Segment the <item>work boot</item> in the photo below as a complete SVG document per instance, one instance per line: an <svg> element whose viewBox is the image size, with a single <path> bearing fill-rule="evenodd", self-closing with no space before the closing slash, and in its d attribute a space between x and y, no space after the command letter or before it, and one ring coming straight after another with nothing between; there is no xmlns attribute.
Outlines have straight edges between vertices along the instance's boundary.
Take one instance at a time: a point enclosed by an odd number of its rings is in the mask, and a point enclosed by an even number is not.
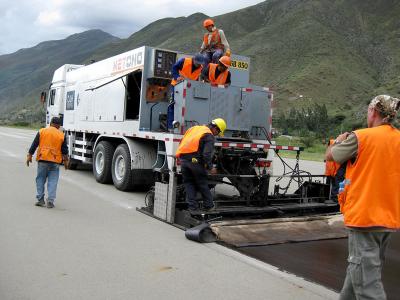
<svg viewBox="0 0 400 300"><path fill-rule="evenodd" d="M44 207L45 205L45 204L44 200L38 200L35 204L35 206Z"/></svg>
<svg viewBox="0 0 400 300"><path fill-rule="evenodd" d="M53 202L48 201L47 204L47 208L50 208L48 209L53 208L54 208L54 206Z"/></svg>
<svg viewBox="0 0 400 300"><path fill-rule="evenodd" d="M210 207L204 207L204 209L203 210L207 212L210 212L215 211L215 206L214 205Z"/></svg>
<svg viewBox="0 0 400 300"><path fill-rule="evenodd" d="M199 212L199 208L188 208L188 212L192 215L194 214L198 214Z"/></svg>

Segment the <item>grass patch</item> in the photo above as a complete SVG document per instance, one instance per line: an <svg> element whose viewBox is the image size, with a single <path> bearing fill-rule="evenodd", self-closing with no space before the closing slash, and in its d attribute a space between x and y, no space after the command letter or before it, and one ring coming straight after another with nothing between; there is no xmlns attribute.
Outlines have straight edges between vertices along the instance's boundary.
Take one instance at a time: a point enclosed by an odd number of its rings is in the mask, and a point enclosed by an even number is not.
<svg viewBox="0 0 400 300"><path fill-rule="evenodd" d="M301 142L302 138L298 137L286 136L280 136L274 139L277 145L288 146L297 146L304 147L304 151L300 152L300 159L315 161L324 161L324 158L326 147L320 140L314 140L313 145L309 147L305 147L305 145ZM279 153L282 157L287 158L296 158L296 151L292 151L280 150Z"/></svg>
<svg viewBox="0 0 400 300"><path fill-rule="evenodd" d="M43 128L43 125L39 124L29 124L13 123L9 123L7 124L0 124L0 126L5 127L20 129L25 129L40 130L38 129Z"/></svg>

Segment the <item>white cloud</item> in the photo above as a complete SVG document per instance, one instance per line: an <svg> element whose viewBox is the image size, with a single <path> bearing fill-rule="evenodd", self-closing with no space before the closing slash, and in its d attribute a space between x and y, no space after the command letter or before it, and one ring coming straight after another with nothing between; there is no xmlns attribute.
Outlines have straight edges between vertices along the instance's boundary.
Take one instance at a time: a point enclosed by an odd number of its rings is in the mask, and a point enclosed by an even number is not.
<svg viewBox="0 0 400 300"><path fill-rule="evenodd" d="M62 19L62 17L59 11L55 10L53 11L46 11L40 12L38 17L35 23L38 23L39 25L48 26L53 26L58 24L61 23Z"/></svg>
<svg viewBox="0 0 400 300"><path fill-rule="evenodd" d="M150 1L134 0L120 0L116 1L102 0L15 0L11 2L4 0L0 0L0 22L2 29L0 43L0 54L10 53L22 48L31 47L43 41L65 38L69 35L91 29L100 29L116 36L124 38L152 22L161 18L187 16L197 12L201 12L211 16L215 16L262 2L258 0L233 0L229 1L193 0L154 0Z"/></svg>

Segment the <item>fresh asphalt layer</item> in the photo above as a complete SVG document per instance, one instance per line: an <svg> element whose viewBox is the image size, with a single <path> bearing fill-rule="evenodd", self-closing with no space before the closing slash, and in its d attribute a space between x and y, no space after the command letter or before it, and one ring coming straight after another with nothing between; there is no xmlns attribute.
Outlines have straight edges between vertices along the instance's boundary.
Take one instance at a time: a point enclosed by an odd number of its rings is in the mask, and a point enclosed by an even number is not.
<svg viewBox="0 0 400 300"><path fill-rule="evenodd" d="M26 153L35 135L35 131L0 127L0 299L213 299L337 299L337 293L291 274L283 272L274 267L216 244L199 244L185 239L183 231L137 212L136 208L144 205L144 193L126 193L118 191L111 185L103 185L96 183L90 170L66 171L62 169L55 209L34 207L36 162L28 168L25 164Z"/></svg>

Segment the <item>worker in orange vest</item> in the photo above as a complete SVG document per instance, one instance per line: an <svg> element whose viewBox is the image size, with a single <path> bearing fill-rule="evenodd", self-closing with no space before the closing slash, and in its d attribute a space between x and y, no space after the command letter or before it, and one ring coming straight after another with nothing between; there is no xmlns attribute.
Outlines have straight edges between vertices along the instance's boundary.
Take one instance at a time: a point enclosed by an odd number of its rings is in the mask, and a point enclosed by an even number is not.
<svg viewBox="0 0 400 300"><path fill-rule="evenodd" d="M171 83L174 86L181 81L185 79L198 80L202 70L203 69L203 65L205 61L204 57L200 54L196 54L195 56L191 57L181 58L173 65L172 70L172 75L173 79Z"/></svg>
<svg viewBox="0 0 400 300"><path fill-rule="evenodd" d="M48 194L47 203L47 208L53 208L54 204L59 176L59 166L63 161L66 169L68 165L68 149L64 134L59 129L61 125L61 119L57 117L53 117L49 127L40 129L35 138L29 150L26 161L27 167L32 161L32 157L38 147L36 158L38 162L36 181L37 195L37 201L35 205L43 207L45 206L44 195L45 197L45 184L47 179L47 190Z"/></svg>
<svg viewBox="0 0 400 300"><path fill-rule="evenodd" d="M203 23L203 27L208 31L203 37L203 42L200 49L200 53L202 53L206 59L206 65L211 62L216 64L221 56L225 55L226 56L230 56L231 52L229 44L222 29L216 29L213 19L206 19Z"/></svg>
<svg viewBox="0 0 400 300"><path fill-rule="evenodd" d="M230 64L231 66L231 61L230 57L226 56L222 56L219 60L218 64L210 63L207 67L203 69L202 76L201 78L205 81L217 85L227 85L231 83L231 74L229 70Z"/></svg>
<svg viewBox="0 0 400 300"><path fill-rule="evenodd" d="M167 109L167 127L170 131L173 127L172 125L174 118L174 94L175 86L179 83L185 79L198 80L201 74L205 60L203 56L199 53L191 57L181 58L173 65L172 70L172 76L173 78L171 82L170 97L170 103Z"/></svg>
<svg viewBox="0 0 400 300"><path fill-rule="evenodd" d="M191 212L195 211L199 209L199 205L196 199L197 192L200 192L203 198L203 209L210 212L214 207L213 198L208 185L207 172L208 170L212 174L216 174L216 170L213 166L214 146L215 138L213 137L218 135L222 136L227 126L225 121L221 118L216 118L207 125L197 125L192 127L187 130L180 143L175 156L180 159L181 165L181 170L186 193L186 200L188 204L188 210Z"/></svg>
<svg viewBox="0 0 400 300"><path fill-rule="evenodd" d="M336 200L337 194L338 194L339 184L339 180L336 176L338 171L340 167L340 164L334 161L329 161L325 160L325 169L326 183L329 184L330 188L330 197L328 197L332 200ZM334 139L330 139L328 143L328 147L334 143Z"/></svg>
<svg viewBox="0 0 400 300"><path fill-rule="evenodd" d="M340 185L338 199L345 224L349 230L349 252L347 273L341 293L340 299L387 299L381 279L381 271L390 236L393 231L397 231L400 227L400 165L399 161L400 145L400 131L391 125L400 109L400 100L386 95L379 95L372 100L368 107L367 120L368 128L342 134L337 137L333 145L329 146L326 152L325 158L340 163L347 162L345 179Z"/></svg>

